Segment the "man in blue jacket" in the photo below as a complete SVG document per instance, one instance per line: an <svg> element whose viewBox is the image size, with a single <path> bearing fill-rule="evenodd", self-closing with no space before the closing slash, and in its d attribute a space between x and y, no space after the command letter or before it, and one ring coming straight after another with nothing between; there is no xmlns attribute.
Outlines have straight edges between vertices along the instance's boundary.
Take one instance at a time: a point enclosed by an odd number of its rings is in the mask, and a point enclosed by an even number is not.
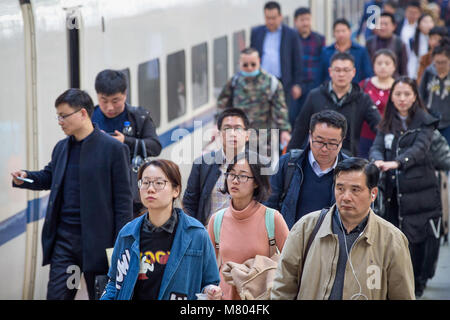
<svg viewBox="0 0 450 320"><path fill-rule="evenodd" d="M328 71L330 64L331 57L338 52L348 52L354 57L356 73L352 81L357 84L362 80L363 80L374 75L371 61L367 49L357 43L352 41L351 36L352 33L350 23L345 19L337 19L333 25L333 31L336 42L327 47L323 48L320 59L321 61L321 76L320 83L330 79Z"/></svg>
<svg viewBox="0 0 450 320"><path fill-rule="evenodd" d="M282 24L283 18L280 5L276 2L269 0L264 7L265 25L256 27L251 30L251 34L250 47L254 48L258 51L261 58L261 66L264 70L277 77L282 82L289 111L289 120L293 124L297 115L293 114L295 107L294 102L301 97L302 93L302 58L303 54L299 38L297 33L294 29Z"/></svg>
<svg viewBox="0 0 450 320"><path fill-rule="evenodd" d="M41 171L17 171L12 174L14 187L35 190L50 190L49 200L42 235L43 265L50 264L50 271L47 294L47 299L52 300L56 299L73 300L77 290L77 281L71 282L76 270L83 271L90 299L94 298L95 275L105 275L109 269L105 249L113 247L117 235L123 226L131 219L133 210L129 170L129 148L92 125L91 118L94 107L92 100L87 93L78 89L69 89L57 98L55 104L58 123L68 137L58 142L53 150L50 163Z"/></svg>
<svg viewBox="0 0 450 320"><path fill-rule="evenodd" d="M347 129L347 121L343 115L333 110L324 110L315 114L311 117L308 143L303 150L295 149L280 158L278 172L271 177L271 195L265 205L280 211L290 229L303 215L330 206L335 202L333 190L333 172L338 162L348 157L341 152L342 145Z"/></svg>

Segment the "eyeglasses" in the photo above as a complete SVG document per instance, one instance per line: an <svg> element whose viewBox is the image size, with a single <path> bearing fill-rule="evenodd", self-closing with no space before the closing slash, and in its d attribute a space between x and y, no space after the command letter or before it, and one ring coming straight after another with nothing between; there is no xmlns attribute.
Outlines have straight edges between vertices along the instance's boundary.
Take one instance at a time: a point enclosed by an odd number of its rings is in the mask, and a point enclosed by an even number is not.
<svg viewBox="0 0 450 320"><path fill-rule="evenodd" d="M227 133L225 134L229 134L233 132L234 132L238 134L240 134L244 133L245 129L242 127L224 127L226 128L222 128L221 131Z"/></svg>
<svg viewBox="0 0 450 320"><path fill-rule="evenodd" d="M256 67L257 65L257 63L244 63L241 65L245 68L246 68L250 65L252 67Z"/></svg>
<svg viewBox="0 0 450 320"><path fill-rule="evenodd" d="M67 118L76 113L80 111L82 109L79 109L69 114L65 115L59 115L55 116L55 119L59 121L63 121Z"/></svg>
<svg viewBox="0 0 450 320"><path fill-rule="evenodd" d="M247 179L254 179L254 177L250 177L246 175L237 175L229 172L224 174L226 178L232 180L230 181L234 181L237 177L237 180L240 184L240 182L245 183L249 180Z"/></svg>
<svg viewBox="0 0 450 320"><path fill-rule="evenodd" d="M332 68L331 70L336 73L342 73L340 72L348 73L352 71L354 69L348 68L342 68L344 69L338 68Z"/></svg>
<svg viewBox="0 0 450 320"><path fill-rule="evenodd" d="M328 150L333 151L338 149L340 143L336 144L337 143L328 143L320 141L314 140L312 140L312 146L318 149L322 149L325 146Z"/></svg>
<svg viewBox="0 0 450 320"><path fill-rule="evenodd" d="M138 183L138 188L141 190L148 190L152 184L156 191L160 191L164 189L168 181L166 180L156 180L152 181L146 180L139 180Z"/></svg>

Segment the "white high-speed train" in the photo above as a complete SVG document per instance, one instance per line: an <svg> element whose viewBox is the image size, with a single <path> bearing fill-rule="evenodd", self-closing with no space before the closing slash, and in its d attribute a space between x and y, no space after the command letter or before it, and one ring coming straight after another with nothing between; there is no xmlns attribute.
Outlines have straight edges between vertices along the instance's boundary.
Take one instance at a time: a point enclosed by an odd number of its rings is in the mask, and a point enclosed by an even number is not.
<svg viewBox="0 0 450 320"><path fill-rule="evenodd" d="M42 267L41 232L49 193L12 189L10 172L19 169L40 170L49 162L53 146L64 136L55 119L54 102L57 96L70 87L78 87L88 91L96 102L94 83L96 73L107 68L123 70L129 77L128 99L131 104L144 106L150 110L163 146L161 157L183 162L181 168L186 183L192 161L209 141L203 136L204 130L212 127L215 99L228 78L237 70L239 51L249 44L251 27L264 23L263 12L264 0L1 0L0 5L0 170L1 177L0 192L0 299L45 299L49 267ZM356 24L363 7L364 0L280 0L286 23L293 27L293 12L300 6L311 6L314 22L314 29L326 35L328 42L332 41L332 21L338 17L345 17ZM186 136L177 142L172 141L181 133ZM194 124L194 120L202 120L202 125Z"/></svg>

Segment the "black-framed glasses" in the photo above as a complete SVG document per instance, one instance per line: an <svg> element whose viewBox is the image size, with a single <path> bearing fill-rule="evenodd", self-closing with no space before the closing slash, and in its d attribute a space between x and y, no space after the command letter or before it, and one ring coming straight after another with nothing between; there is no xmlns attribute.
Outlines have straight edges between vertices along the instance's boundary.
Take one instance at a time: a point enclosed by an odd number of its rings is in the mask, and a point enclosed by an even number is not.
<svg viewBox="0 0 450 320"><path fill-rule="evenodd" d="M252 177L245 175L238 175L231 173L228 172L224 174L226 178L232 180L230 181L234 181L236 178L239 183L241 183L239 182L245 183L249 180L247 179L254 179L254 177Z"/></svg>
<svg viewBox="0 0 450 320"><path fill-rule="evenodd" d="M79 109L69 114L65 115L59 115L55 116L55 119L59 121L63 121L67 118L76 113L80 111L82 109Z"/></svg>
<svg viewBox="0 0 450 320"><path fill-rule="evenodd" d="M247 68L249 65L254 68L255 67L257 66L257 63L251 62L253 63L244 63L241 65L245 68Z"/></svg>
<svg viewBox="0 0 450 320"><path fill-rule="evenodd" d="M325 142L314 140L312 140L312 146L318 149L322 149L325 146L328 150L333 151L337 150L340 144L341 143L335 143Z"/></svg>
<svg viewBox="0 0 450 320"><path fill-rule="evenodd" d="M165 188L166 184L169 181L165 180L152 180L154 181L146 180L142 180L142 179L138 181L138 188L141 190L148 190L152 184L154 188L157 191L163 190Z"/></svg>

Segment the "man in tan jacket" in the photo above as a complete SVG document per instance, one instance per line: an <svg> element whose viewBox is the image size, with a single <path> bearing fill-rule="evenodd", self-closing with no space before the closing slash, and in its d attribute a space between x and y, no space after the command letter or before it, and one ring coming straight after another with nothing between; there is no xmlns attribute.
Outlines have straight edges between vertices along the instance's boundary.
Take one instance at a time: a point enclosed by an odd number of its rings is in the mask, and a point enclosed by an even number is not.
<svg viewBox="0 0 450 320"><path fill-rule="evenodd" d="M348 300L415 299L413 270L406 237L400 230L374 213L370 207L378 193L377 185L380 171L365 159L357 158L350 158L338 163L334 171L336 204L323 217L322 223L318 224L321 211L313 212L302 217L293 227L285 243L278 266L271 294L271 299L278 300L307 299L328 300ZM307 244L315 228L316 233L307 253Z"/></svg>

